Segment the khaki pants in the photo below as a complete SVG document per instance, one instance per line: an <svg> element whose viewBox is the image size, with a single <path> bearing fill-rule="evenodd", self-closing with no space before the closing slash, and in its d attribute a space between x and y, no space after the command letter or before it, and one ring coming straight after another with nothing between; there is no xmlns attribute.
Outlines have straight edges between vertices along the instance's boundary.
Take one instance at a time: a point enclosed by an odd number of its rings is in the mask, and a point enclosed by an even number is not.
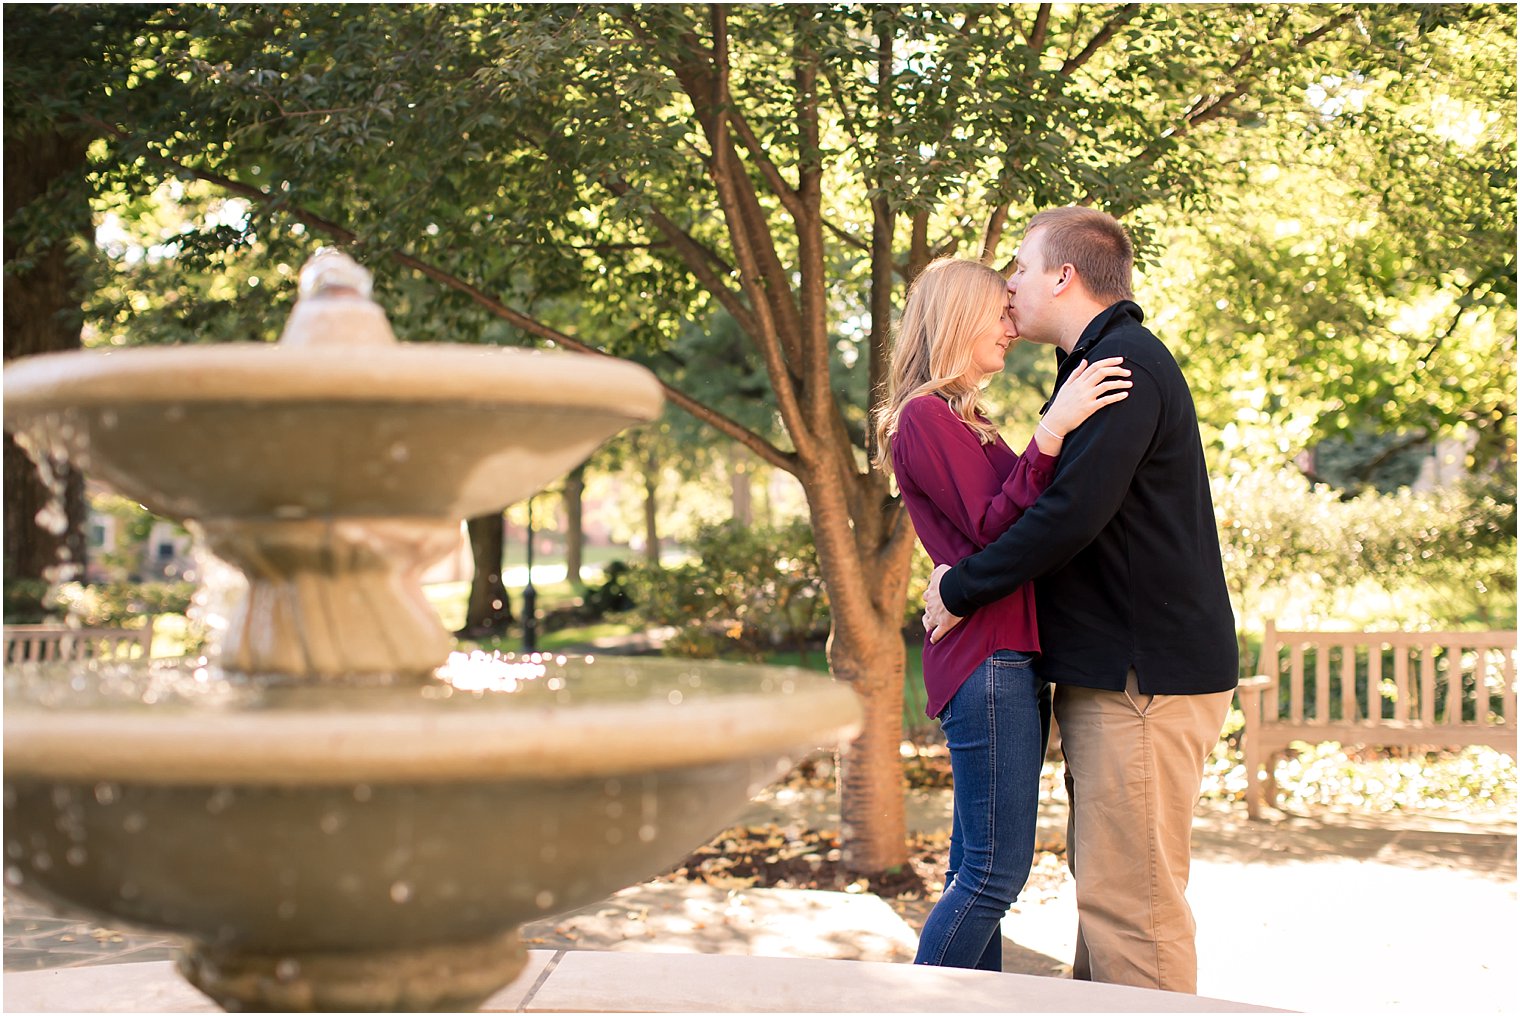
<svg viewBox="0 0 1520 1016"><path fill-rule="evenodd" d="M1189 876L1192 817L1206 757L1217 742L1233 693L1141 696L1132 670L1125 693L1056 685L1054 712L1062 733L1070 811L1067 842L1068 862L1076 885L1079 921L1073 976L1079 979L1196 993L1195 922L1185 897Z"/></svg>

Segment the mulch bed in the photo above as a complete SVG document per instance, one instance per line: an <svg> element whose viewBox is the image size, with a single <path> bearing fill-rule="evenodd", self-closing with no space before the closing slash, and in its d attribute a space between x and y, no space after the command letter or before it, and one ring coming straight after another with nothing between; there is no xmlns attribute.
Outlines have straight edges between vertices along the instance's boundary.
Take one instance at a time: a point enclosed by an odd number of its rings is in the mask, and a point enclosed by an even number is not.
<svg viewBox="0 0 1520 1016"><path fill-rule="evenodd" d="M920 834L909 837L909 859L906 867L873 876L860 876L844 871L838 830L794 829L768 824L757 826L735 826L723 832L688 857L660 880L700 882L722 888L756 887L786 889L812 889L845 892L867 892L889 899L913 900L938 899L949 849L949 834Z"/></svg>
<svg viewBox="0 0 1520 1016"><path fill-rule="evenodd" d="M900 904L932 905L941 895L949 851L949 830L909 835L907 866L867 877L844 870L839 830L803 828L800 824L785 827L772 823L731 827L695 851L659 880L697 882L730 889L754 887L870 893ZM910 788L941 789L951 786L949 756L943 744L914 742L903 758L904 776ZM1064 846L1053 844L1037 845L1035 864L1024 897L1055 890L1065 878ZM784 781L787 787L834 789L835 782L832 761L824 757L802 763Z"/></svg>

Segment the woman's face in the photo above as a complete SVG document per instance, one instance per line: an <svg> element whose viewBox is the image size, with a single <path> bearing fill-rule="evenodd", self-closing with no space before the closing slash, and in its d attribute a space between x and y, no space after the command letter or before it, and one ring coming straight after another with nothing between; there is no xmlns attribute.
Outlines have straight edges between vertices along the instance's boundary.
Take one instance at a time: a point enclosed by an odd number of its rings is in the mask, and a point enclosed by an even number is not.
<svg viewBox="0 0 1520 1016"><path fill-rule="evenodd" d="M1004 368L1007 349L1019 338L1006 305L996 321L988 324L974 339L972 345L972 357L973 371L979 375L975 380L980 380L980 376L1001 372Z"/></svg>

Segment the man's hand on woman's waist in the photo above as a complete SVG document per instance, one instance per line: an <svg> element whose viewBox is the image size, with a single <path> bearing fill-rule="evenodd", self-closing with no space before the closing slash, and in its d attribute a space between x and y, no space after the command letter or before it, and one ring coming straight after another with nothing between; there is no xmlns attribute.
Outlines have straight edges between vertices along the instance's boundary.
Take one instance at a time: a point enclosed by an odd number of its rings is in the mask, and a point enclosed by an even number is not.
<svg viewBox="0 0 1520 1016"><path fill-rule="evenodd" d="M939 565L934 570L923 598L926 607L923 619L924 627L930 634L930 643L937 643L964 618L951 614L945 607L940 596L940 584L942 576L951 568L947 565Z"/></svg>

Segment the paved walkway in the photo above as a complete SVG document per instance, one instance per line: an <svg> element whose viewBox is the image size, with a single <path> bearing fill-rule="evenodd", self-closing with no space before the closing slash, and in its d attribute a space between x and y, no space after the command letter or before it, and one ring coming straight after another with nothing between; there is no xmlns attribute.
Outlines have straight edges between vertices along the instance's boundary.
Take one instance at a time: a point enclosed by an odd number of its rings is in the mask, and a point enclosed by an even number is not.
<svg viewBox="0 0 1520 1016"><path fill-rule="evenodd" d="M1520 943L1516 888L1516 831L1513 815L1490 820L1324 814L1248 824L1240 811L1201 806L1195 832L1191 897L1199 924L1201 995L1287 1009L1323 1012L1516 1013ZM870 895L647 883L565 916L524 927L522 935L540 963L553 964L578 951L652 954L649 962L668 963L670 954L715 954L713 959L681 968L694 977L723 977L716 955L910 962L922 917ZM172 952L164 941L48 916L22 898L6 896L4 965L7 972L164 960ZM1054 878L1044 892L1021 901L1004 922L1005 970L1048 977L1066 975L1074 936L1075 908L1069 880ZM751 820L815 810L819 821L830 819L826 800L792 800L757 804ZM920 828L949 820L945 795L915 794L910 814ZM1064 805L1051 799L1042 816L1042 839L1059 838L1064 826ZM1009 990L1039 981L1008 979Z"/></svg>

